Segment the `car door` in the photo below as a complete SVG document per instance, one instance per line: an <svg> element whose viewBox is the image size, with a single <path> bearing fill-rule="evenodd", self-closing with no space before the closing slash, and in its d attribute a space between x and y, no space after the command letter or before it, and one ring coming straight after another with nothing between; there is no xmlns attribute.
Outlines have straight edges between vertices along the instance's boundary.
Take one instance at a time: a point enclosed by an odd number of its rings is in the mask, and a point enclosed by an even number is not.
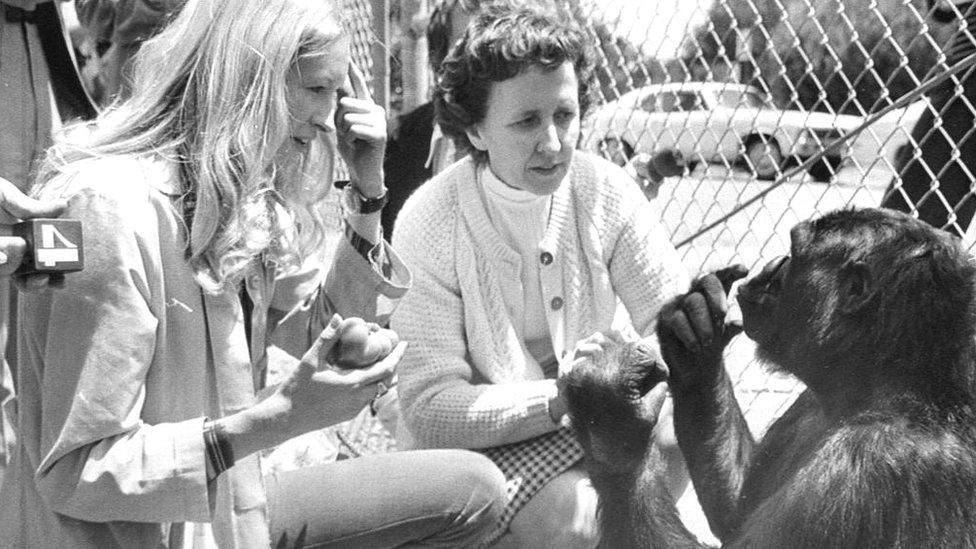
<svg viewBox="0 0 976 549"><path fill-rule="evenodd" d="M683 144L687 142L693 151L693 156L687 157L695 160L702 160L708 162L722 162L723 143L728 140L727 122L728 112L719 105L705 88L695 90L683 90L678 95L679 108L684 112L685 128L681 140Z"/></svg>
<svg viewBox="0 0 976 549"><path fill-rule="evenodd" d="M657 97L657 111L652 117L655 122L652 126L657 134L655 141L657 150L670 149L678 150L687 159L709 158L709 153L702 154L702 148L704 113L700 96L696 91L674 90L662 90ZM706 150L708 146L707 138L704 146Z"/></svg>
<svg viewBox="0 0 976 549"><path fill-rule="evenodd" d="M636 106L628 124L628 129L636 145L635 150L650 153L673 146L673 142L664 134L666 117L660 108L661 92L657 91L645 93Z"/></svg>
<svg viewBox="0 0 976 549"><path fill-rule="evenodd" d="M744 152L743 144L754 134L759 115L759 111L747 91L741 87L727 87L714 92L710 97L713 104L713 113L712 128L719 136L717 148L718 154L723 160L729 164L737 161Z"/></svg>

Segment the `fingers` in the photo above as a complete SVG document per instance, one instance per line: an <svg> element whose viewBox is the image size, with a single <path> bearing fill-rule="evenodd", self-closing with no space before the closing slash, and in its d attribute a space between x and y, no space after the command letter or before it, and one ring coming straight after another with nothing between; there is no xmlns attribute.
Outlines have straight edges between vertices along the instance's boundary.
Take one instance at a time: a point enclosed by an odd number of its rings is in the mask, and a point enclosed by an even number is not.
<svg viewBox="0 0 976 549"><path fill-rule="evenodd" d="M662 327L669 331L687 349L692 350L696 350L700 348L699 338L688 317L686 312L680 306L687 298L683 298L678 306L663 315L661 319Z"/></svg>
<svg viewBox="0 0 976 549"><path fill-rule="evenodd" d="M609 330L605 332L597 332L578 342L574 349L573 362L582 359L599 359L611 346L622 345L625 341L622 334L615 330Z"/></svg>
<svg viewBox="0 0 976 549"><path fill-rule="evenodd" d="M339 153L347 163L354 178L367 185L373 184L378 188L382 182L381 171L383 152L387 137L385 111L369 99L361 99L348 96L340 98L336 116L336 136ZM378 191L378 189L360 188L361 191Z"/></svg>
<svg viewBox="0 0 976 549"><path fill-rule="evenodd" d="M728 311L727 293L717 275L709 274L696 281L695 286L698 291L697 294L702 296L708 314L712 324L718 324L723 320Z"/></svg>
<svg viewBox="0 0 976 549"><path fill-rule="evenodd" d="M702 277L695 281L690 292L678 300L677 305L672 312L663 319L686 348L694 350L712 346L718 333L723 335L726 342L731 336L723 326L728 310L728 300L727 295L733 283L747 275L748 271L743 265L733 265Z"/></svg>
<svg viewBox="0 0 976 549"><path fill-rule="evenodd" d="M352 96L356 98L366 99L370 102L373 102L369 89L369 85L365 75L354 62L349 65L348 77L351 88Z"/></svg>
<svg viewBox="0 0 976 549"><path fill-rule="evenodd" d="M67 202L63 199L48 201L40 201L27 196L10 181L0 178L0 223L11 224L23 219L42 217L57 217L67 208Z"/></svg>
<svg viewBox="0 0 976 549"><path fill-rule="evenodd" d="M9 236L11 237L0 237L0 277L9 276L20 266L26 249L26 243L22 238Z"/></svg>
<svg viewBox="0 0 976 549"><path fill-rule="evenodd" d="M396 373L396 367L402 358L407 348L407 342L400 342L385 358L368 367L361 369L344 371L337 375L342 375L345 383L357 387L361 387L374 384L382 381L388 387L392 387L394 378ZM329 374L335 374L333 371Z"/></svg>
<svg viewBox="0 0 976 549"><path fill-rule="evenodd" d="M350 113L368 113L373 114L378 111L380 115L385 115L384 111L373 101L365 75L355 64L351 62L347 81L340 90L338 100L340 110L350 111L342 114L340 121L348 117ZM358 120L348 120L347 128L355 124Z"/></svg>
<svg viewBox="0 0 976 549"><path fill-rule="evenodd" d="M336 116L338 131L349 139L364 139L372 141L386 137L385 113L372 99L366 77L355 63L351 62L346 83L340 91Z"/></svg>
<svg viewBox="0 0 976 549"><path fill-rule="evenodd" d="M734 282L747 276L749 272L748 268L741 264L736 264L719 270L714 273L716 277L720 280L725 293L728 294Z"/></svg>
<svg viewBox="0 0 976 549"><path fill-rule="evenodd" d="M340 120L339 133L347 140L353 140L360 139L372 142L384 141L386 137L386 128L382 110L374 104L348 97L341 100L340 104L344 111Z"/></svg>
<svg viewBox="0 0 976 549"><path fill-rule="evenodd" d="M330 320L329 324L325 327L303 356L293 376L298 381L307 380L326 363L326 358L339 341L339 329L343 319L336 313Z"/></svg>

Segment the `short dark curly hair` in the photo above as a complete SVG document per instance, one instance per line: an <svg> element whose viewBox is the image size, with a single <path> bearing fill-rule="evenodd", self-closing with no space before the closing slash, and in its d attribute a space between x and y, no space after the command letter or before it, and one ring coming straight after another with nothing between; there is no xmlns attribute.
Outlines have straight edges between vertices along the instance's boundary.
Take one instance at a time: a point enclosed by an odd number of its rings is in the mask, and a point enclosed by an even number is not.
<svg viewBox="0 0 976 549"><path fill-rule="evenodd" d="M428 51L428 60L435 74L439 68L441 63L447 55L451 46L450 39L454 16L458 13L454 9L467 13L476 13L480 8L481 0L439 0L433 7L427 24L426 35Z"/></svg>
<svg viewBox="0 0 976 549"><path fill-rule="evenodd" d="M465 130L481 122L485 117L492 83L499 82L515 77L531 67L539 67L545 70L555 70L567 61L572 63L578 82L579 117L583 118L592 102L591 90L594 86L594 65L585 35L575 23L559 19L555 15L525 7L498 6L486 9L469 25L462 39L455 44L441 66L434 95L435 115L443 133L452 139L459 150L472 155L479 163L487 160L487 153L477 149L470 143Z"/></svg>

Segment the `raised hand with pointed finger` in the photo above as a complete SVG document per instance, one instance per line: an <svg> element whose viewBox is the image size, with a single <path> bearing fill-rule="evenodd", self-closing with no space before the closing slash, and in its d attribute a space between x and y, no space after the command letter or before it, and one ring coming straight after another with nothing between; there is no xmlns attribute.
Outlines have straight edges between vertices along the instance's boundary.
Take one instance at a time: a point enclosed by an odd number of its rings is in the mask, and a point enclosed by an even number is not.
<svg viewBox="0 0 976 549"><path fill-rule="evenodd" d="M387 137L386 118L384 109L375 103L371 96L366 78L360 69L353 63L349 67L348 81L339 91L338 107L335 114L338 150L349 168L352 184L364 197L373 198L383 194L383 160Z"/></svg>

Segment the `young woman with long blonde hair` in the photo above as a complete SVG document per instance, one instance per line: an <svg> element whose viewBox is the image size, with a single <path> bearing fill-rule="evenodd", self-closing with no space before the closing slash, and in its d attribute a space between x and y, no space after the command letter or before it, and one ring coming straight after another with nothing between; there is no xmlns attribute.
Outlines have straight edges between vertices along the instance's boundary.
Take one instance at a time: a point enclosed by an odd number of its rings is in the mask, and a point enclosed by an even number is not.
<svg viewBox="0 0 976 549"><path fill-rule="evenodd" d="M136 61L133 97L113 107L91 126L74 128L51 150L41 178L39 195L68 197L67 217L81 219L86 235L85 270L68 276L63 289L30 295L21 302L19 336L22 350L17 389L18 449L3 481L0 545L19 547L177 547L212 535L220 546L464 546L476 544L499 514L503 499L502 476L487 459L469 452L407 452L349 460L262 478L258 453L291 437L351 418L392 383L403 344L369 359L364 369L340 370L331 365L344 316L382 322L390 304L406 291L410 274L384 241L378 223L384 190L381 166L386 133L384 112L370 100L364 77L349 61L350 39L331 0L190 0L169 26L144 46ZM331 264L314 270L324 225L316 206L332 185L332 165L338 150L352 175L343 197L345 235ZM270 345L281 320L308 316L308 341L291 352L300 357L277 386L263 388ZM191 532L186 523L208 523L213 527Z"/></svg>

